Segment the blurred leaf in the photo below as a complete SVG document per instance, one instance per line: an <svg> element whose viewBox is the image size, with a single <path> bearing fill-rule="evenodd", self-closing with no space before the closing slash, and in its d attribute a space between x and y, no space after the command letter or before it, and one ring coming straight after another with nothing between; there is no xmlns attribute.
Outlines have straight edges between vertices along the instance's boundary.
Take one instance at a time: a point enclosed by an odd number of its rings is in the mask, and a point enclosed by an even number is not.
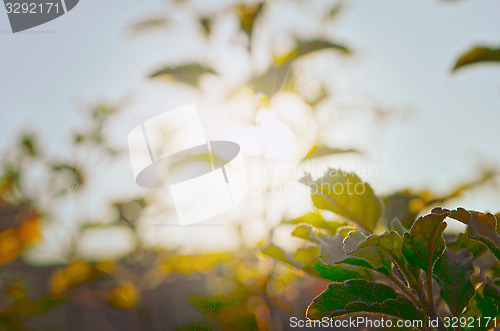
<svg viewBox="0 0 500 331"><path fill-rule="evenodd" d="M23 153L28 156L34 158L38 156L39 154L39 150L37 144L36 144L34 135L30 134L25 134L21 139L20 144L20 148Z"/></svg>
<svg viewBox="0 0 500 331"><path fill-rule="evenodd" d="M409 263L418 265L422 269L427 272L431 272L437 259L442 255L445 249L445 243L442 234L447 225L443 220L449 215L449 211L444 210L440 213L432 213L418 219L413 225L409 233L404 234L402 249L403 254Z"/></svg>
<svg viewBox="0 0 500 331"><path fill-rule="evenodd" d="M202 272L210 269L214 267L220 263L225 263L230 261L231 255L224 253L211 253L213 254L189 255L176 255L165 258L161 263L160 268L164 273L168 274L172 273L189 274L195 272Z"/></svg>
<svg viewBox="0 0 500 331"><path fill-rule="evenodd" d="M161 28L165 28L168 24L166 18L162 17L154 17L156 18L151 18L137 23L131 26L131 31L134 33L140 33L152 30Z"/></svg>
<svg viewBox="0 0 500 331"><path fill-rule="evenodd" d="M212 30L213 20L211 17L203 17L199 19L199 22L206 36L209 36Z"/></svg>
<svg viewBox="0 0 500 331"><path fill-rule="evenodd" d="M281 66L271 66L263 73L259 75L254 76L249 82L255 92L264 94L269 99L273 97L277 92L281 91L286 84L290 81L290 76L291 70L290 63L286 63L285 65Z"/></svg>
<svg viewBox="0 0 500 331"><path fill-rule="evenodd" d="M133 307L137 304L138 298L138 291L135 286L131 283L126 283L115 288L111 293L107 299L107 302L112 305L123 310L129 309Z"/></svg>
<svg viewBox="0 0 500 331"><path fill-rule="evenodd" d="M344 55L348 55L352 52L346 46L341 44L324 39L298 39L296 48L298 51L297 57L303 56L317 51L329 49L333 49Z"/></svg>
<svg viewBox="0 0 500 331"><path fill-rule="evenodd" d="M79 189L84 185L85 181L84 175L80 169L75 166L68 164L56 164L52 166L52 171L57 174L62 174L68 176L71 182L70 187L75 190ZM67 188L62 188L59 194L66 192Z"/></svg>
<svg viewBox="0 0 500 331"><path fill-rule="evenodd" d="M286 224L292 224L296 225L301 224L307 224L317 228L327 230L330 234L335 235L338 229L347 224L336 221L328 221L323 218L320 213L316 212L310 212L300 217L290 220L286 220L281 223Z"/></svg>
<svg viewBox="0 0 500 331"><path fill-rule="evenodd" d="M248 4L242 4L237 6L236 11L239 17L240 21L240 26L242 30L246 33L250 40L249 46L251 45L251 41L255 25L256 20L262 11L264 6L263 2L258 3Z"/></svg>
<svg viewBox="0 0 500 331"><path fill-rule="evenodd" d="M190 63L192 64L187 64L175 66L167 66L160 69L150 74L149 78L160 78L171 77L176 80L180 82L194 86L198 84L200 79L202 75L207 74L216 74L215 71L210 68L198 63Z"/></svg>
<svg viewBox="0 0 500 331"><path fill-rule="evenodd" d="M451 250L456 251L463 249L465 249L475 257L480 255L487 249L485 245L478 241L468 238L467 234L463 233L460 233L457 238L455 242L447 244L447 248Z"/></svg>
<svg viewBox="0 0 500 331"><path fill-rule="evenodd" d="M500 62L500 48L493 48L485 46L477 46L464 54L458 59L452 71L456 71L459 69L469 65L484 62Z"/></svg>
<svg viewBox="0 0 500 331"><path fill-rule="evenodd" d="M358 271L341 265L331 265L325 264L317 257L313 257L306 263L301 263L297 261L293 261L293 258L288 258L281 249L273 245L270 245L263 249L262 253L279 261L283 262L303 271L312 276L322 279L334 282L342 282L351 279L363 279L369 277L369 274L362 271Z"/></svg>
<svg viewBox="0 0 500 331"><path fill-rule="evenodd" d="M305 156L303 160L311 159L329 155L339 154L350 153L359 153L359 152L353 149L351 149L331 148L323 145L318 146L314 145L308 152L306 156Z"/></svg>
<svg viewBox="0 0 500 331"><path fill-rule="evenodd" d="M323 39L296 39L296 46L291 52L284 54L274 55L274 61L275 65L280 66L286 64L292 60L315 52L329 49L333 49L344 55L350 54L350 50L346 46L330 41Z"/></svg>
<svg viewBox="0 0 500 331"><path fill-rule="evenodd" d="M192 322L194 323L189 323L185 324L180 327L175 330L177 331L212 331L216 330L210 327L210 326L203 322Z"/></svg>
<svg viewBox="0 0 500 331"><path fill-rule="evenodd" d="M336 18L343 9L343 4L341 3L337 3L329 12L329 17L332 18Z"/></svg>
<svg viewBox="0 0 500 331"><path fill-rule="evenodd" d="M300 225L296 227L291 234L294 238L295 237L301 238L315 243L318 243L318 241L311 236L312 230L310 227L302 225Z"/></svg>
<svg viewBox="0 0 500 331"><path fill-rule="evenodd" d="M344 283L331 283L323 293L316 297L307 310L307 317L314 320L319 320L325 317L329 318L354 313L366 312L385 315L401 319L414 321L419 320L424 320L424 316L414 305L409 299L397 293L390 286L375 283L359 279L347 281Z"/></svg>
<svg viewBox="0 0 500 331"><path fill-rule="evenodd" d="M208 316L216 319L221 325L223 330L234 330L249 331L258 330L258 325L256 313L256 309L267 309L267 305L261 298L257 296L261 290L259 286L243 286L239 283L236 289L225 295L215 295L207 297L194 295L189 297L189 302L192 306Z"/></svg>
<svg viewBox="0 0 500 331"><path fill-rule="evenodd" d="M315 244L319 247L321 254L321 260L328 264L333 264L344 258L345 255L343 246L343 242L344 238L340 232L335 235L331 235L320 233L315 232L311 227L304 225L300 225L292 232L292 236L304 239L309 241Z"/></svg>
<svg viewBox="0 0 500 331"><path fill-rule="evenodd" d="M469 278L474 271L472 263L473 256L464 249L457 251L447 250L436 262L434 269L434 275L441 289L440 295L443 300L447 303L452 315L458 317L469 301L475 295L474 285Z"/></svg>
<svg viewBox="0 0 500 331"><path fill-rule="evenodd" d="M310 187L312 192L312 199L313 203L316 208L329 210L344 217L350 221L354 222L370 232L373 232L378 221L382 213L382 206L372 189L367 183L363 183L359 177L352 173L347 173L339 170L329 169L326 175L313 182L311 178L306 176L301 181Z"/></svg>

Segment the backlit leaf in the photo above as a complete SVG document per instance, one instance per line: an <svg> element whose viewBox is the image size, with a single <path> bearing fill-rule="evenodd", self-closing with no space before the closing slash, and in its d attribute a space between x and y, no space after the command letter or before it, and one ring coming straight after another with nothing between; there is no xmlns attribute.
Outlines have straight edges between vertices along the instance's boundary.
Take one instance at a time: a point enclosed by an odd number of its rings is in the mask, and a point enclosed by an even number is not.
<svg viewBox="0 0 500 331"><path fill-rule="evenodd" d="M369 274L361 270L356 270L356 267L350 268L346 266L338 265L328 265L321 261L317 256L311 257L311 259L305 263L297 261L292 257L288 257L281 249L273 245L268 245L262 252L262 253L279 261L283 262L303 271L312 276L318 278L333 282L341 282L352 279L361 279L370 278Z"/></svg>
<svg viewBox="0 0 500 331"><path fill-rule="evenodd" d="M431 272L436 260L443 254L445 247L445 242L442 234L447 225L443 220L449 215L449 211L444 210L440 213L432 213L418 219L413 225L409 234L406 233L403 240L402 251L405 257L410 264L415 264L425 271Z"/></svg>
<svg viewBox="0 0 500 331"><path fill-rule="evenodd" d="M473 298L469 301L466 309L461 316L461 318L466 318L467 320L474 319L476 322L461 329L465 331L480 330L495 330L494 320L491 320L489 324L485 324L488 320L482 317L492 318L500 316L500 302L487 295L488 293L488 284L484 283L476 290L476 293ZM481 317L480 320L481 323L477 323L477 317ZM500 322L497 317L497 323Z"/></svg>
<svg viewBox="0 0 500 331"><path fill-rule="evenodd" d="M483 213L475 211L468 211L462 208L457 208L459 209L451 211L450 217L451 217L467 225L467 234L469 238L477 240L486 245L495 256L500 260L500 235L497 231L497 219L492 213Z"/></svg>
<svg viewBox="0 0 500 331"><path fill-rule="evenodd" d="M472 263L473 256L464 249L457 251L447 250L437 261L434 268L434 275L441 288L440 296L448 305L452 314L458 317L469 301L475 295L474 286L470 279L470 276L474 270Z"/></svg>
<svg viewBox="0 0 500 331"><path fill-rule="evenodd" d="M327 317L334 317L354 313L366 312L384 315L406 320L424 320L424 315L413 304L410 300L396 292L389 286L358 279L359 280L351 280L344 283L331 283L326 290L317 297L316 297L307 310L307 317L311 319L318 320Z"/></svg>
<svg viewBox="0 0 500 331"><path fill-rule="evenodd" d="M338 229L346 224L341 222L335 221L329 221L325 220L321 214L317 212L310 212L300 217L290 220L286 220L281 223L286 224L292 224L296 225L301 224L307 224L319 229L323 229L328 231L332 235L336 234Z"/></svg>
<svg viewBox="0 0 500 331"><path fill-rule="evenodd" d="M377 223L382 213L382 206L380 201L374 193L372 189L367 183L363 183L359 177L352 173L347 173L340 170L329 169L326 175L314 182L308 176L300 180L311 188L312 200L315 207L319 209L329 210L359 225L370 232L373 232Z"/></svg>

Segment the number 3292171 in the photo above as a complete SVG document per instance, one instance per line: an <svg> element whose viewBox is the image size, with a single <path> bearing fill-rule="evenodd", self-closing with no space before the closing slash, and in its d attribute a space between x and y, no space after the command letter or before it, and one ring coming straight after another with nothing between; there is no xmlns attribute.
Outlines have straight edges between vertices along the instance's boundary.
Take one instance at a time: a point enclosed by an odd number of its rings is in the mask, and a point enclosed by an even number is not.
<svg viewBox="0 0 500 331"><path fill-rule="evenodd" d="M59 13L60 9L59 3L46 2L44 3L5 3L6 11L7 9L7 14L40 14Z"/></svg>

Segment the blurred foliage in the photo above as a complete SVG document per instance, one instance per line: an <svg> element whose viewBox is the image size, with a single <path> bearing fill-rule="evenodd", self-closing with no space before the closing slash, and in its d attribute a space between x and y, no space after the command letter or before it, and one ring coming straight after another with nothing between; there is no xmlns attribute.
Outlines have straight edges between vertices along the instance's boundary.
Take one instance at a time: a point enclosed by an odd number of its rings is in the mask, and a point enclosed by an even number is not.
<svg viewBox="0 0 500 331"><path fill-rule="evenodd" d="M62 159L46 152L34 133L25 133L13 146L13 150L1 160L0 181L0 330L120 329L127 330L288 330L291 316L312 319L362 313L381 314L394 319L420 319L426 316L496 317L499 313L500 263L494 259L499 257L499 226L494 215L460 209L453 211L438 209L423 217L418 216L435 206L444 204L496 178L496 172L488 169L477 179L463 184L444 194L423 190L404 189L381 196L354 174L336 171L315 181L308 175L302 182L310 187L314 210L298 218L284 221L270 232L258 247L241 246L240 250L187 255L174 248L160 249L145 243L137 228L147 213L151 200L148 195L110 201L109 208L115 216L104 215L98 220L86 220L77 226L77 233L67 233L69 244L60 251L62 259L58 264L34 265L28 258L30 251L41 239L52 240L50 227L59 215L50 206L85 189L92 180L91 171L74 159ZM301 95L295 84L297 63L318 52L328 52L334 56L349 57L353 52L349 46L316 33L308 38L291 33L292 49L281 52L272 49L271 62L264 70L253 69L248 78L234 89L250 88L255 96L269 103L282 91L292 92L313 110L331 96L324 86L320 86L320 93L313 99ZM213 13L196 13L196 23L205 38L210 38L216 23L229 13L238 18L237 29L245 38L248 57L253 60L257 31L267 18L269 2L241 2ZM122 105L101 103L88 108L89 121L81 125L69 141L74 151L98 150L102 159L118 157L122 151L111 144L106 134L107 127ZM136 245L127 255L110 259L87 260L78 252L77 244L87 230L117 225L127 227L133 234ZM167 78L197 89L205 75L219 75L211 64L185 60L180 63L162 65L147 76L159 81ZM135 35L152 30L170 32L172 18L168 14L151 16L129 28ZM479 46L461 57L453 70L478 62L498 61L498 49ZM345 153L362 153L350 148L340 148L324 143L317 132L314 146L308 146L304 160ZM291 236L301 244L293 250L283 249L273 241L273 230L292 227ZM34 164L43 164L49 181L27 188L25 182ZM467 233L442 235L446 217L452 217L467 225ZM343 3L333 3L323 17L325 25L335 20L343 10ZM189 0L175 1L174 6L192 8Z"/></svg>
<svg viewBox="0 0 500 331"><path fill-rule="evenodd" d="M452 71L456 71L466 66L487 62L500 62L500 48L489 47L483 46L478 46L463 54L457 61Z"/></svg>

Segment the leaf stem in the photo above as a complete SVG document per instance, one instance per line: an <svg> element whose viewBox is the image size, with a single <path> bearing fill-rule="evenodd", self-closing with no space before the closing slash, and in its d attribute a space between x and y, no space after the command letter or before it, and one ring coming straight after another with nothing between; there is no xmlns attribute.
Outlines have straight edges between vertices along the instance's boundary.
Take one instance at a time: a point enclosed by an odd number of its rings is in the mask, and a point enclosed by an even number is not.
<svg viewBox="0 0 500 331"><path fill-rule="evenodd" d="M416 297L405 284L404 284L397 278L393 275L386 275L388 279L390 279L398 288L402 290L402 291L417 307L422 308L423 308L423 302Z"/></svg>

